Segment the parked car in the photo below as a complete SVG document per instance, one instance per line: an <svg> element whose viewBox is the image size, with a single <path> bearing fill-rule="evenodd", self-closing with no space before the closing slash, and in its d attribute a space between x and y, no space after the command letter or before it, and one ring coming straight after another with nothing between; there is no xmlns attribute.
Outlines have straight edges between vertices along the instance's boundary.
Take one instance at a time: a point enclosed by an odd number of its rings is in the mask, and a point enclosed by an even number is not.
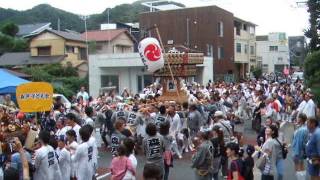
<svg viewBox="0 0 320 180"><path fill-rule="evenodd" d="M53 94L53 98L60 97L61 97L61 101L64 105L66 109L70 109L71 107L71 102L62 94Z"/></svg>

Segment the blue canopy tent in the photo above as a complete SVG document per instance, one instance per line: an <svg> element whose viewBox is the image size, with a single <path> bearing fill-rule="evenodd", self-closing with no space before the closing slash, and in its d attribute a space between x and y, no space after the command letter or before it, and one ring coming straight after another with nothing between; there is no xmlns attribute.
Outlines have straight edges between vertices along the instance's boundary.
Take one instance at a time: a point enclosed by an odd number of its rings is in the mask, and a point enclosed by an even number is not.
<svg viewBox="0 0 320 180"><path fill-rule="evenodd" d="M30 82L26 80L18 77L14 75L9 73L6 71L2 69L0 69L0 94L14 94L15 96L16 91L16 87L23 83L27 83Z"/></svg>

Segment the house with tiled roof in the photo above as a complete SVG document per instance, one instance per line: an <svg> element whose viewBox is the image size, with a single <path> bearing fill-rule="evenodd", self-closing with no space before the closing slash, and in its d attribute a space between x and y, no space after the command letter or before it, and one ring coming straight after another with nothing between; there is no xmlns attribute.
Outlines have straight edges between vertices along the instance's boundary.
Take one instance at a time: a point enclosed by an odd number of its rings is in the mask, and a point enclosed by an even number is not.
<svg viewBox="0 0 320 180"><path fill-rule="evenodd" d="M43 23L38 23L28 24L18 25L19 30L17 34L17 36L22 37L28 36L34 34L36 34L45 30L46 29L53 29L49 26L51 26L51 24L50 22L47 22Z"/></svg>
<svg viewBox="0 0 320 180"><path fill-rule="evenodd" d="M60 63L64 65L70 65L78 69L78 73L80 77L86 76L88 71L87 54L87 47L86 40L78 33L74 33L49 29L46 29L36 34L32 34L26 37L29 43L29 52L16 52L4 53L0 58L0 66L16 66L20 67L23 66L38 65Z"/></svg>
<svg viewBox="0 0 320 180"><path fill-rule="evenodd" d="M134 52L134 44L137 40L125 29L110 29L106 30L100 30L88 31L81 34L81 37L89 42L90 46L89 50L90 50L89 54L117 54L130 53Z"/></svg>

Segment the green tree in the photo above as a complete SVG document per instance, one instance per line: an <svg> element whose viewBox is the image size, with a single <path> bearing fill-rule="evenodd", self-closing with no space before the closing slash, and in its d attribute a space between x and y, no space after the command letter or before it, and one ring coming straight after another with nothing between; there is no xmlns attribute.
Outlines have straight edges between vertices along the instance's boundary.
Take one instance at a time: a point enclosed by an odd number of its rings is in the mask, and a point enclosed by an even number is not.
<svg viewBox="0 0 320 180"><path fill-rule="evenodd" d="M312 86L315 84L320 84L320 60L319 62L320 56L320 51L315 51L307 56L305 60L304 67L304 74L306 82L306 83L308 86Z"/></svg>
<svg viewBox="0 0 320 180"><path fill-rule="evenodd" d="M312 52L316 51L320 49L320 41L318 31L320 28L319 20L320 14L320 2L317 0L309 0L307 1L308 11L310 15L309 20L310 26L305 32L305 36L309 38L310 38L309 49Z"/></svg>
<svg viewBox="0 0 320 180"><path fill-rule="evenodd" d="M90 54L95 54L96 53L97 45L95 41L90 41L92 42L88 42L88 49Z"/></svg>
<svg viewBox="0 0 320 180"><path fill-rule="evenodd" d="M260 78L262 75L262 69L257 67L252 69L251 70L251 71L255 78Z"/></svg>
<svg viewBox="0 0 320 180"><path fill-rule="evenodd" d="M71 66L63 66L60 64L50 64L46 65L29 67L26 67L22 70L26 73L31 75L32 77L32 81L43 81L48 82L53 84L54 88L54 92L57 93L64 94L65 96L70 98L73 95L79 90L80 86L88 86L88 78L79 78L77 72L76 68L75 68ZM56 85L58 84L62 84L62 86L60 85ZM58 83L55 82L60 82Z"/></svg>
<svg viewBox="0 0 320 180"><path fill-rule="evenodd" d="M318 103L320 103L320 60L319 62L320 56L320 50L318 51L316 51L310 54L309 53L306 59L305 58L304 67L304 72L305 82L307 86L311 88L313 93L315 94L315 98Z"/></svg>
<svg viewBox="0 0 320 180"><path fill-rule="evenodd" d="M58 19L60 19L60 26L62 30L67 29L74 30L80 32L84 32L84 21L76 14L71 13L51 6L47 4L41 4L29 9L24 11L20 11L9 9L5 9L0 7L0 23L11 21L17 24L25 24L34 23L51 22L52 29L57 29ZM149 11L150 9L140 4L143 2L149 1L151 0L140 0L134 2L131 4L122 4L110 9L109 12L109 18L110 22L121 22L125 23L130 22L138 22L138 18L140 13ZM88 29L99 29L101 24L107 22L108 18L108 9L100 13L96 14L91 14L87 22ZM178 3L174 4L182 5Z"/></svg>
<svg viewBox="0 0 320 180"><path fill-rule="evenodd" d="M28 44L27 44L26 40L20 38L12 37L8 35L4 34L0 32L0 55L6 52L20 52L24 51L28 48Z"/></svg>
<svg viewBox="0 0 320 180"><path fill-rule="evenodd" d="M5 23L3 26L2 24L1 31L1 32L12 37L15 37L19 30L18 26L12 22L9 22Z"/></svg>
<svg viewBox="0 0 320 180"><path fill-rule="evenodd" d="M320 60L319 62L320 56L320 40L319 36L320 24L319 18L320 20L320 1L316 0L308 0L307 3L308 11L310 15L309 20L310 26L305 32L305 36L310 39L310 41L308 45L308 51L309 53L306 58L304 62L304 70L305 82L307 86L307 87L311 88L316 97L315 97L319 104L320 102Z"/></svg>

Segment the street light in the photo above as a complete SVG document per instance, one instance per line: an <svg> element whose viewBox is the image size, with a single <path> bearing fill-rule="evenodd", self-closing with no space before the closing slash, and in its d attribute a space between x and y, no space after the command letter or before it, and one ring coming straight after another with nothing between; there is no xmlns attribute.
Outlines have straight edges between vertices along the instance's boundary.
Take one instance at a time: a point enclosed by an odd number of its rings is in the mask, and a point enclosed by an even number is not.
<svg viewBox="0 0 320 180"><path fill-rule="evenodd" d="M110 26L110 8L108 8L107 11L107 20L108 26ZM110 31L109 27L107 32L108 33L108 37L110 37L110 33L109 35L110 32L109 29ZM111 39L109 39L108 44L109 49L110 47L110 43ZM113 50L112 49L112 51L113 51Z"/></svg>

